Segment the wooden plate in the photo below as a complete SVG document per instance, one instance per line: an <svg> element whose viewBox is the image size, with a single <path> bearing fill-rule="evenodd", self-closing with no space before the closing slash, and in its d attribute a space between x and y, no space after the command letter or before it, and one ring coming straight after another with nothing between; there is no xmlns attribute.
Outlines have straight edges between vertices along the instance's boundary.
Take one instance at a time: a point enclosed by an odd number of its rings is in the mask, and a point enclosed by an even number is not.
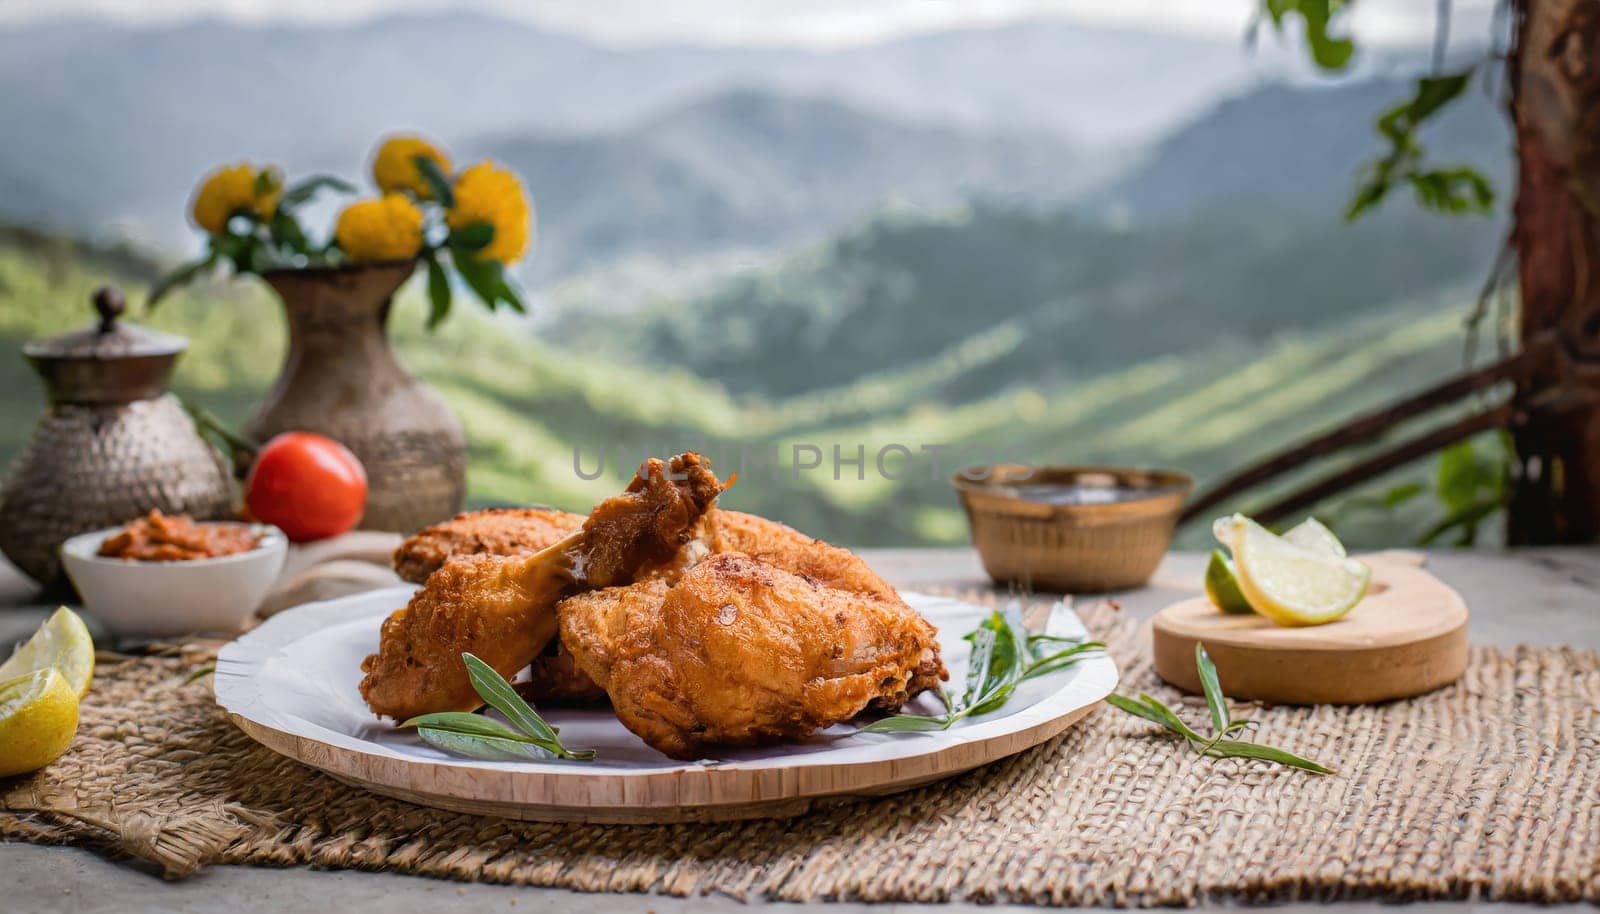
<svg viewBox="0 0 1600 914"><path fill-rule="evenodd" d="M624 729L609 710L550 710L546 715L570 745L599 750L597 761L484 762L448 756L371 715L358 695L359 661L376 647L380 622L408 598L413 588L403 586L307 605L278 614L220 651L215 678L216 699L239 728L266 747L319 769L344 782L412 802L453 810L530 820L623 823L713 821L798 815L825 798L888 794L955 775L1042 744L1088 714L1117 685L1116 665L1104 655L1024 684L1002 710L934 734L855 734L852 725L834 726L799 744L732 751L715 760L685 763L663 757ZM907 593L905 599L937 625L953 685L963 681L967 658L965 635L990 609L950 599ZM1083 628L1071 611L1058 607L1049 624L1052 634L1079 634ZM924 696L919 710L937 711L937 700Z"/></svg>
<svg viewBox="0 0 1600 914"><path fill-rule="evenodd" d="M1259 615L1224 615L1203 596L1165 608L1152 622L1154 665L1159 675L1173 685L1198 694L1201 690L1194 659L1194 643L1202 641L1217 667L1222 690L1230 697L1293 704L1364 704L1422 694L1455 681L1464 672L1467 656L1467 608L1457 592L1420 568L1381 556L1367 557L1374 574L1367 596L1344 618L1325 625L1297 628L1280 626Z"/></svg>

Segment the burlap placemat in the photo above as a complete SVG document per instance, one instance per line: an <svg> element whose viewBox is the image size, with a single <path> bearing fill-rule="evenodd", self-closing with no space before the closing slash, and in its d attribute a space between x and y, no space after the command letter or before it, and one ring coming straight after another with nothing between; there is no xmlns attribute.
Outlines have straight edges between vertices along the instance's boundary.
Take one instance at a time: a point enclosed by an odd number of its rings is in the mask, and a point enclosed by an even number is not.
<svg viewBox="0 0 1600 914"><path fill-rule="evenodd" d="M156 862L173 878L213 863L356 868L596 891L719 892L743 898L941 901L955 899L1134 906L1299 899L1492 899L1600 902L1600 659L1594 652L1562 649L1474 649L1463 681L1423 698L1373 707L1240 708L1261 725L1256 738L1333 764L1341 774L1322 778L1253 761L1201 759L1145 722L1103 707L1060 739L985 770L890 798L845 802L790 821L648 827L527 824L424 809L350 788L251 743L213 707L209 679L185 682L206 654L200 645L181 655L103 663L71 752L37 776L0 785L0 838L85 845ZM1084 613L1124 668L1123 692L1149 690L1203 721L1204 707L1157 683L1137 624L1104 605Z"/></svg>

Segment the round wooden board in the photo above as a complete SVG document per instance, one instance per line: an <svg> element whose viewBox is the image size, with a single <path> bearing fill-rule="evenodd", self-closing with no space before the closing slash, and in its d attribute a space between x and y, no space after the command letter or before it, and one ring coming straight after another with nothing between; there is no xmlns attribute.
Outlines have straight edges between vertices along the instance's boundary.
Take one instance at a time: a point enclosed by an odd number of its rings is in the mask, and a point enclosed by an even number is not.
<svg viewBox="0 0 1600 914"><path fill-rule="evenodd" d="M217 700L233 723L261 745L320 770L345 783L411 802L457 811L526 820L620 824L670 823L796 816L828 800L894 793L963 773L1044 743L1084 718L1116 687L1118 670L1109 656L1095 655L1072 667L1022 684L1004 712L966 720L948 731L900 736L857 735L842 727L799 744L730 751L718 761L680 762L661 756L625 729L607 709L550 709L546 714L572 744L599 749L600 759L587 763L552 760L485 762L446 755L371 715L357 691L360 659L376 646L378 625L409 596L412 588L396 588L307 605L280 614L221 649L214 679ZM968 645L960 636L991 610L955 599L906 593L905 598L939 627L942 647L954 682L963 681ZM1060 607L1049 628L1060 634L1086 635L1072 611Z"/></svg>
<svg viewBox="0 0 1600 914"><path fill-rule="evenodd" d="M1324 625L1298 628L1280 626L1259 615L1232 615L1219 612L1204 595L1163 609L1152 621L1154 667L1164 680L1188 692L1201 693L1194 653L1195 642L1202 642L1215 663L1223 691L1228 697L1289 704L1365 704L1418 695L1454 682L1464 672L1467 656L1467 608L1458 593L1421 568L1377 556L1368 560L1374 574L1367 596L1343 619Z"/></svg>

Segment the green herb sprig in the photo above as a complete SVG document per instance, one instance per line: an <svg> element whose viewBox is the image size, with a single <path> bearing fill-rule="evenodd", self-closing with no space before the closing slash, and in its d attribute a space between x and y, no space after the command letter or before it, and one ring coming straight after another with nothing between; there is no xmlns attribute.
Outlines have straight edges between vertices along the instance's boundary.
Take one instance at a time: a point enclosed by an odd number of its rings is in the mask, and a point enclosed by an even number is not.
<svg viewBox="0 0 1600 914"><path fill-rule="evenodd" d="M1204 736L1189 727L1168 707L1148 694L1142 693L1136 699L1116 694L1107 697L1106 702L1119 709L1158 724L1185 739L1193 750L1203 756L1214 758L1247 758L1263 760L1320 774L1332 774L1334 770L1278 748L1227 738L1251 725L1249 721L1231 719L1226 697L1223 695L1215 666L1202 644L1197 643L1195 652L1197 668L1214 730L1212 736Z"/></svg>
<svg viewBox="0 0 1600 914"><path fill-rule="evenodd" d="M1019 618L1013 623L1004 612L995 611L964 638L972 645L963 695L957 701L944 689L939 693L947 711L940 715L897 714L864 726L857 732L880 733L927 732L947 730L961 719L994 711L1008 701L1021 682L1065 668L1106 647L1103 643L1061 636L1027 633Z"/></svg>
<svg viewBox="0 0 1600 914"><path fill-rule="evenodd" d="M549 724L488 664L471 653L462 653L473 689L485 702L506 717L512 727L480 714L463 712L439 712L414 717L402 723L402 727L414 727L425 742L441 750L481 760L495 761L557 758L584 761L595 759L596 751L567 749L559 739L559 730Z"/></svg>

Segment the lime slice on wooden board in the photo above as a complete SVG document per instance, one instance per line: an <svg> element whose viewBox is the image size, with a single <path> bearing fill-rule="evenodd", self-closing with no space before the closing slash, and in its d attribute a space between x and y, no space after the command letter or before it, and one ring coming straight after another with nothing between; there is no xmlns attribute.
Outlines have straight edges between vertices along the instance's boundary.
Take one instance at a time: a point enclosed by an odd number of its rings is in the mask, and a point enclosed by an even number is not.
<svg viewBox="0 0 1600 914"><path fill-rule="evenodd" d="M1331 530L1314 518L1309 517L1283 534L1283 539L1298 546L1342 558L1348 555L1344 546Z"/></svg>
<svg viewBox="0 0 1600 914"><path fill-rule="evenodd" d="M0 683L0 778L34 771L47 765L66 751L76 731L79 712L78 696L66 678L52 666Z"/></svg>
<svg viewBox="0 0 1600 914"><path fill-rule="evenodd" d="M1205 576L1205 591L1212 604L1224 613L1235 614L1248 614L1254 612L1240 589L1232 563L1221 549L1213 549L1207 566Z"/></svg>
<svg viewBox="0 0 1600 914"><path fill-rule="evenodd" d="M5 682L47 668L56 668L63 676L77 697L88 692L94 669L94 647L92 639L82 619L69 609L61 607L44 622L35 633L0 666L0 682Z"/></svg>
<svg viewBox="0 0 1600 914"><path fill-rule="evenodd" d="M1371 570L1361 562L1298 545L1276 535L1241 514L1218 520L1213 531L1232 551L1239 588L1252 609L1285 626L1316 625L1334 621L1350 611L1364 595L1371 578Z"/></svg>

